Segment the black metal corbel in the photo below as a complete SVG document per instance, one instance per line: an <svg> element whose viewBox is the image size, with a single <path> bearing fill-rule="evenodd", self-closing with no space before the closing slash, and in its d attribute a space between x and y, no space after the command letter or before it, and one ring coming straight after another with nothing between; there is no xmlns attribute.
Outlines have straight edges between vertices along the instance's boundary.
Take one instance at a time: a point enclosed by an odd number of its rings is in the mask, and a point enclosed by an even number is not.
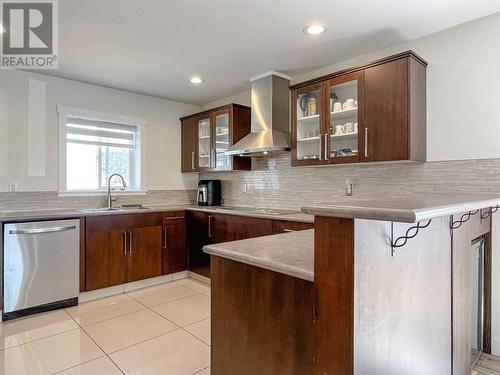
<svg viewBox="0 0 500 375"><path fill-rule="evenodd" d="M473 216L477 214L480 210L478 209L479 210L471 211L470 211L462 215L460 219L455 221L452 221L450 225L450 229L453 230L459 229L461 225L466 222Z"/></svg>
<svg viewBox="0 0 500 375"><path fill-rule="evenodd" d="M418 222L416 225L409 227L404 236L399 237L394 241L394 222L391 222L391 256L394 256L395 249L405 246L409 239L411 239L417 236L420 229L424 229L428 227L433 219L429 219L426 224L422 224L422 222ZM414 231L414 233L410 234L411 231Z"/></svg>
<svg viewBox="0 0 500 375"><path fill-rule="evenodd" d="M489 208L486 212L482 212L481 215L481 220L484 220L491 216L491 215L499 210L500 206L496 205L498 206L493 207L489 207Z"/></svg>

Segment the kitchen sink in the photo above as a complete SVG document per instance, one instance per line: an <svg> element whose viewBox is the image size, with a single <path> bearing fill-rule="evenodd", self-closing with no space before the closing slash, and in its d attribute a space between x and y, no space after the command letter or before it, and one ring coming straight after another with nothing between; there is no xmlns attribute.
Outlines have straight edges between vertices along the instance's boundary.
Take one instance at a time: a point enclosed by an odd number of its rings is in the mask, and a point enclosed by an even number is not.
<svg viewBox="0 0 500 375"><path fill-rule="evenodd" d="M128 206L130 207L124 206L126 207L112 207L110 208L106 207L100 208L82 209L78 211L87 212L112 212L121 211L142 210L147 210L151 209L149 207L137 206Z"/></svg>

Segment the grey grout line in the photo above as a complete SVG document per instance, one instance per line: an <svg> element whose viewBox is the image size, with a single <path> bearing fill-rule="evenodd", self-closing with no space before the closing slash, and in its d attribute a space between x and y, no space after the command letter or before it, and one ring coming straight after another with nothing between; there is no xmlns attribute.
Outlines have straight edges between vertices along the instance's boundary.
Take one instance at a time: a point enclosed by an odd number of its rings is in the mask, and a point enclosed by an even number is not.
<svg viewBox="0 0 500 375"><path fill-rule="evenodd" d="M207 369L210 369L210 366L206 367L190 375L194 375L198 374Z"/></svg>
<svg viewBox="0 0 500 375"><path fill-rule="evenodd" d="M140 300L133 297L129 295L128 297L132 298L135 301L139 303L149 309L152 307L156 307L161 305L175 301L192 296L198 294L203 294L203 293L192 290L194 289L189 289L194 292L193 293L182 297L178 297L168 301L160 303L156 305L150 306L148 306L141 302Z"/></svg>
<svg viewBox="0 0 500 375"><path fill-rule="evenodd" d="M92 340L94 343L104 354L118 369L121 373L125 375L125 374L122 370L112 359L103 349L88 333L89 332L85 331L84 327L79 324L75 319L76 318L71 317L84 333L88 336L90 340ZM70 314L66 311L68 314L68 315L72 316ZM86 362L91 362L89 361L88 361ZM81 362L80 366L82 364Z"/></svg>
<svg viewBox="0 0 500 375"><path fill-rule="evenodd" d="M52 334L36 339L18 344L17 345L2 349L0 351L1 352L22 346L28 344L29 344L52 337L57 336L61 334L67 333L73 331L79 330L80 328L81 327L77 327L75 328L69 329L67 330Z"/></svg>
<svg viewBox="0 0 500 375"><path fill-rule="evenodd" d="M146 306L146 308L147 308L162 318L165 319L170 322L176 326L180 329L187 333L191 336L200 341L206 345L210 346L210 345L194 335L188 331L183 327L178 325L165 317L154 310ZM199 321L188 324L186 327L190 325L195 324L207 319L211 319L210 315L209 317L199 320ZM197 294L204 295L203 293L197 292L195 295ZM185 298L190 296L185 296L187 297L182 297ZM168 333L175 332L173 331L172 331ZM143 342L148 341L147 339Z"/></svg>
<svg viewBox="0 0 500 375"><path fill-rule="evenodd" d="M51 375L59 374L70 369L75 368L77 367L93 361L100 359L104 357L106 357L105 353L104 355L98 357L90 360L87 360L76 365L65 368L56 372L51 373Z"/></svg>
<svg viewBox="0 0 500 375"><path fill-rule="evenodd" d="M79 330L83 332L103 353L103 355L98 357L61 370L52 374L57 374L67 370L101 358L106 357L113 363L122 374L125 374L121 368L114 362L110 355L162 336L170 334L176 331L181 330L185 332L197 340L206 345L210 348L211 345L194 335L183 327L178 325L151 308L156 307L171 302L199 294L208 297L208 296L201 292L186 286L185 287L193 291L194 293L183 297L177 298L167 302L149 307L126 293L123 293L143 307L142 309L122 314L83 326L68 312L66 308L62 309L65 313L77 326L77 327L63 331L37 339L23 343L7 348L1 349L0 352L20 346L72 331ZM85 327L104 322L131 314L148 309L163 319L173 324L176 328L168 332L163 333L118 350L108 353L95 341L85 329ZM211 316L205 318L187 325L184 327L187 327L211 318ZM199 372L204 370L210 367L206 367L198 371ZM85 303L93 302L92 300Z"/></svg>

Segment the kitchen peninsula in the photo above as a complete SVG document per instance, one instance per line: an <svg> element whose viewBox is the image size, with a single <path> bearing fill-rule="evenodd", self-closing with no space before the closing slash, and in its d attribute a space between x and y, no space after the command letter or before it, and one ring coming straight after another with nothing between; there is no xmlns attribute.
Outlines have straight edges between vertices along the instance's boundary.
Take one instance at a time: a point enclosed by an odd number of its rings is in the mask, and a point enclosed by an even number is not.
<svg viewBox="0 0 500 375"><path fill-rule="evenodd" d="M350 199L335 203L312 205L302 208L302 212L315 215L315 229L206 246L204 250L212 256L212 372L219 374L399 374L403 373L428 374L463 374L470 372L471 344L471 261L469 248L480 239L484 245L485 260L491 257L491 218L500 202L499 195L460 194L446 195L435 194L379 199ZM491 311L490 286L491 263L486 261L484 284L485 295L482 310L487 318ZM482 336L488 350L490 327L486 318Z"/></svg>

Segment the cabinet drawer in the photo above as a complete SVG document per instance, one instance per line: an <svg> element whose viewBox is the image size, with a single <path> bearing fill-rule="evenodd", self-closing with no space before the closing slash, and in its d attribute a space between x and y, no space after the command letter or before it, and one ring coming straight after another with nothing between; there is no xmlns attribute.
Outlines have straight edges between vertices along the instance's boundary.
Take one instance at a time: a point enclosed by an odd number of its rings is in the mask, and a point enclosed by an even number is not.
<svg viewBox="0 0 500 375"><path fill-rule="evenodd" d="M162 215L164 222L174 220L184 220L185 218L185 211L172 211L170 212L166 212L162 213Z"/></svg>
<svg viewBox="0 0 500 375"><path fill-rule="evenodd" d="M111 215L95 216L90 216L86 218L86 232L97 232L119 230L126 230L130 227L132 218L133 215L123 214L109 214Z"/></svg>

